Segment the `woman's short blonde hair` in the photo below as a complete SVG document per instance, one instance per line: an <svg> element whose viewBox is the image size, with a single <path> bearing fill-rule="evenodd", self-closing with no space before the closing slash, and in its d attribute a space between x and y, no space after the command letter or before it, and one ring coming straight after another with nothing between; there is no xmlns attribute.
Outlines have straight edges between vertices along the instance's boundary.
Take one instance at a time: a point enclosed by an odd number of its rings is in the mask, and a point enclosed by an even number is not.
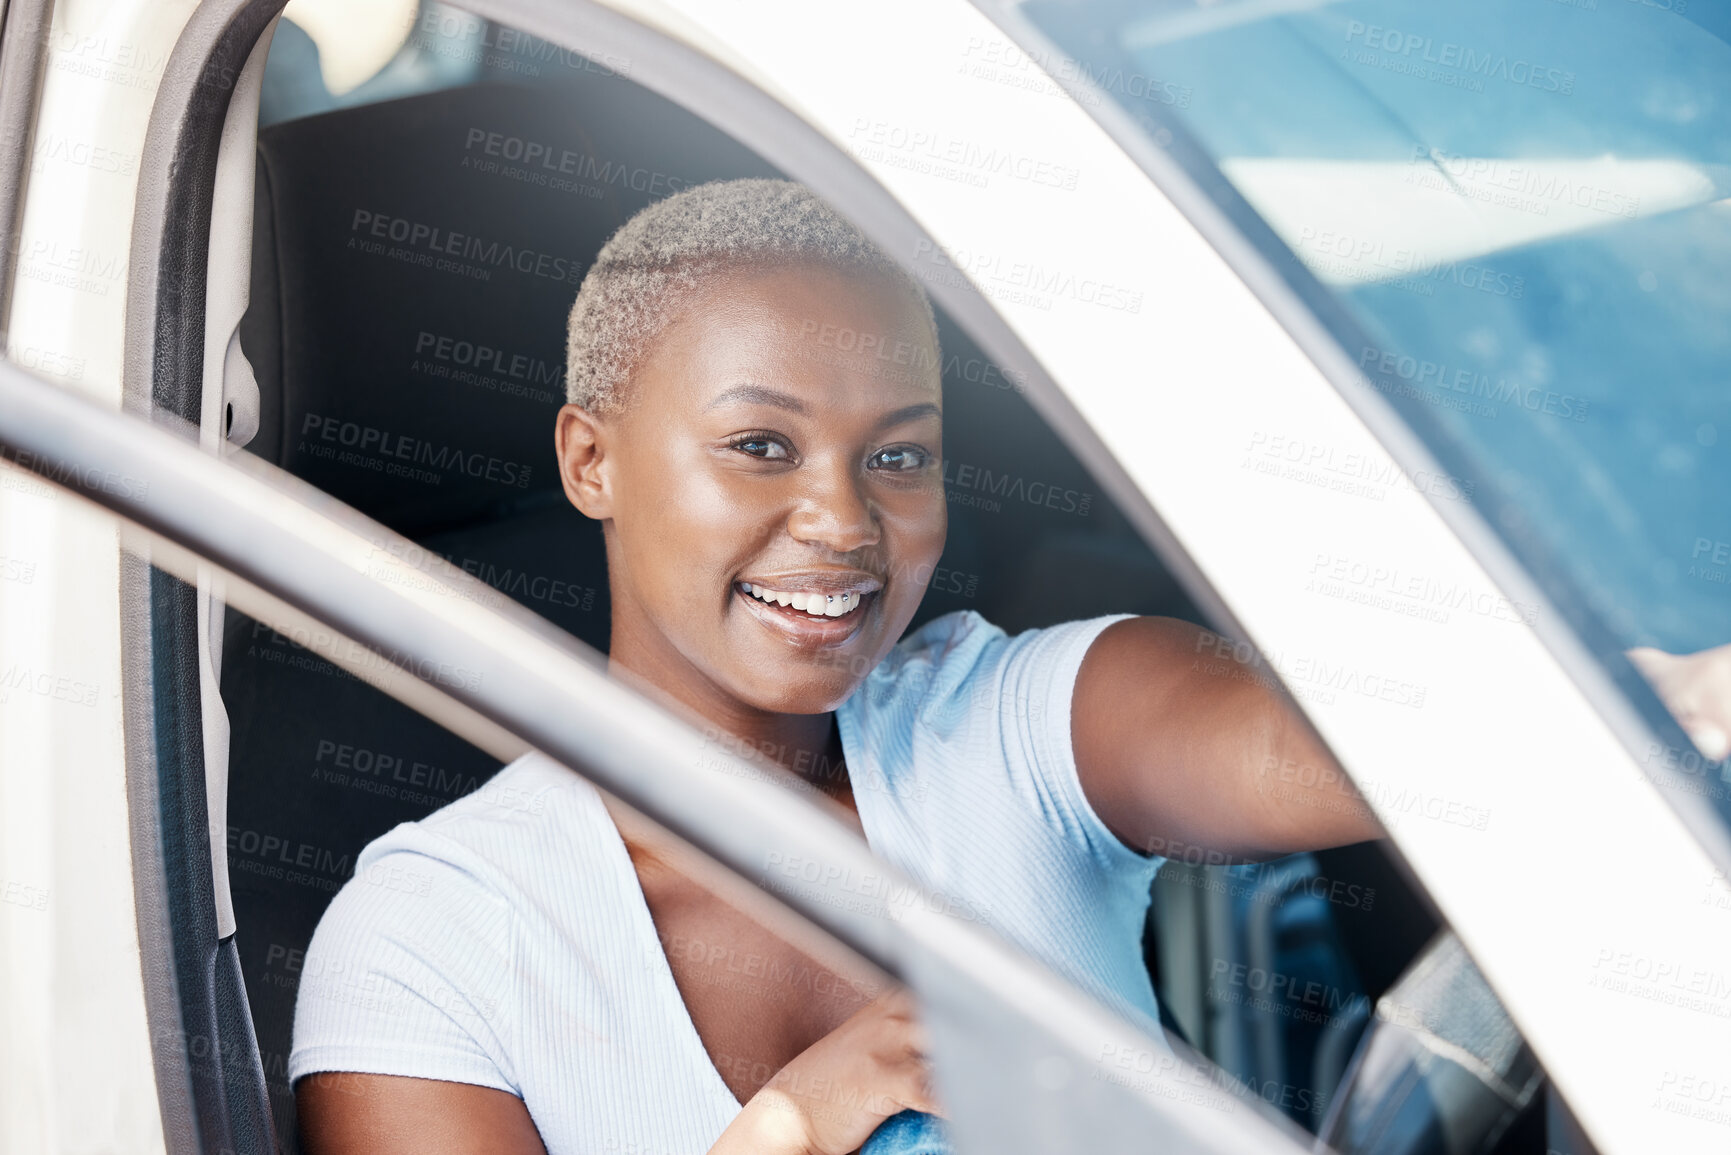
<svg viewBox="0 0 1731 1155"><path fill-rule="evenodd" d="M881 276L918 299L935 352L939 340L930 303L919 284L879 247L802 185L784 180L744 179L701 184L648 206L627 221L604 246L583 281L568 320L567 400L595 413L615 412L624 402L625 387L650 344L670 325L706 277L724 269L812 263L848 272Z"/></svg>

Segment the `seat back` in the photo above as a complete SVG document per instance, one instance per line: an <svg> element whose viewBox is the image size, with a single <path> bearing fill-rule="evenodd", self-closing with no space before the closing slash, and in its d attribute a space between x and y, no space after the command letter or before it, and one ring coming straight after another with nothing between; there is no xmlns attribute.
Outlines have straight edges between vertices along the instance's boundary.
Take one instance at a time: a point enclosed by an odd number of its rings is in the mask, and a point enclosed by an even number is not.
<svg viewBox="0 0 1731 1155"><path fill-rule="evenodd" d="M774 173L757 158L672 105L617 77L589 74L558 94L507 86L461 88L285 122L260 133L251 304L241 335L262 393L260 431L249 448L457 564L600 650L607 649L609 608L600 531L565 501L554 464L553 419L563 399L565 321L581 279L607 235L639 208L691 182ZM296 1149L286 1065L300 963L319 917L367 842L476 788L499 768L491 757L268 629L231 611L227 621L221 685L232 726L227 833L239 952L280 1137Z"/></svg>

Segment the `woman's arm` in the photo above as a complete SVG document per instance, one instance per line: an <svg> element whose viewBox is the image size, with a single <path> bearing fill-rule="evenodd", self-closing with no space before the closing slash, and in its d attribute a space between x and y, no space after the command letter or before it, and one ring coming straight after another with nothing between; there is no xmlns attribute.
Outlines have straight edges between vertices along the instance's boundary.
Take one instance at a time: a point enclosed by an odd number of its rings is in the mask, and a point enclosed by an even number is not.
<svg viewBox="0 0 1731 1155"><path fill-rule="evenodd" d="M1277 690L1272 668L1233 659L1231 643L1188 623L1165 618L1133 618L1109 626L1090 647L1079 672L1072 705L1072 741L1083 791L1106 825L1128 845L1147 853L1177 856L1196 848L1208 853L1208 862L1250 860L1374 839L1385 833L1340 767ZM1731 755L1731 644L1693 654L1676 656L1645 647L1628 654L1704 754L1715 760Z"/></svg>
<svg viewBox="0 0 1731 1155"><path fill-rule="evenodd" d="M544 1144L522 1100L508 1092L480 1086L436 1080L342 1072L305 1075L295 1086L302 1150L315 1155L545 1155Z"/></svg>
<svg viewBox="0 0 1731 1155"><path fill-rule="evenodd" d="M1334 759L1280 695L1272 667L1233 660L1231 644L1198 627L1175 619L1140 617L1115 623L1100 634L1084 657L1073 695L1070 732L1082 789L1101 819L1126 844L1142 852L1177 857L1199 847L1212 863L1257 859L1379 838L1385 833Z"/></svg>

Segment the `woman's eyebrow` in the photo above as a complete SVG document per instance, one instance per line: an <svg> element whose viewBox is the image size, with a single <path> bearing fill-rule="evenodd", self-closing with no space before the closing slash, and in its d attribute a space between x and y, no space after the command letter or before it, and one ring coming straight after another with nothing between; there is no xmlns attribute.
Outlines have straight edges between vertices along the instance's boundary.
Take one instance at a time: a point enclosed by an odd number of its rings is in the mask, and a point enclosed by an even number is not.
<svg viewBox="0 0 1731 1155"><path fill-rule="evenodd" d="M809 408L804 402L791 394L765 386L745 384L732 387L715 396L705 407L706 413L731 403L740 402L762 404L785 409L801 415L809 414Z"/></svg>
<svg viewBox="0 0 1731 1155"><path fill-rule="evenodd" d="M942 417L941 407L935 403L924 402L903 407L886 414L879 422L878 428L887 428L929 416Z"/></svg>

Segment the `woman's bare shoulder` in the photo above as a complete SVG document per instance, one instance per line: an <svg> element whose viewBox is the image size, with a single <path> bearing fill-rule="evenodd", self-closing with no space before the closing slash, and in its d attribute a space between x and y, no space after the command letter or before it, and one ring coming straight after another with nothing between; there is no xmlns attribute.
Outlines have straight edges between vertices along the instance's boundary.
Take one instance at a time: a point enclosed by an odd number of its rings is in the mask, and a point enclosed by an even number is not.
<svg viewBox="0 0 1731 1155"><path fill-rule="evenodd" d="M544 1155L545 1147L522 1099L502 1090L456 1082L350 1072L324 1072L303 1077L295 1087L301 1146L310 1155L470 1155L482 1151L511 1155Z"/></svg>

